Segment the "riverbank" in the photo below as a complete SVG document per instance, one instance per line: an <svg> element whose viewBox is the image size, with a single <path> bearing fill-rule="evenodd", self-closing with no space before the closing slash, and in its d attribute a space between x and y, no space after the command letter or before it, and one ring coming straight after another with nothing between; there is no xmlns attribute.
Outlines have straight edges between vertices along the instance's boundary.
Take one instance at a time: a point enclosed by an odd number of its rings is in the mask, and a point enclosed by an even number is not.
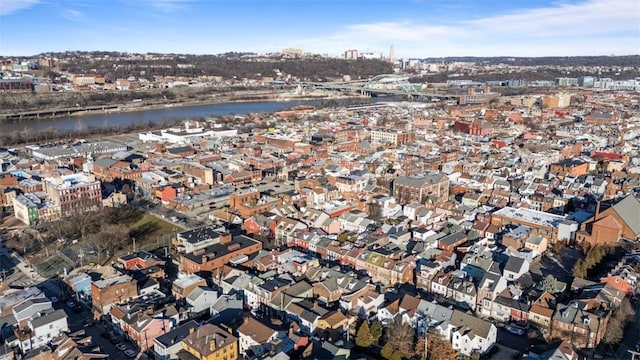
<svg viewBox="0 0 640 360"><path fill-rule="evenodd" d="M114 109L110 109L105 111L95 110L74 113L69 116L79 116L97 114L122 113L163 109L168 108L179 108L205 105L226 104L257 103L267 101L276 101L284 103L289 102L305 101L324 100L336 100L356 98L360 98L360 96L348 96L344 94L340 96L307 96L289 97L282 99L278 97L269 96L265 97L260 97L244 98L240 99L231 97L227 98L219 98L207 100L201 100L173 103L169 102L161 104L157 104L136 106L132 106L125 104L121 107Z"/></svg>
<svg viewBox="0 0 640 360"><path fill-rule="evenodd" d="M77 117L101 114L113 114L194 106L222 104L232 104L271 101L285 102L346 99L361 97L357 95L339 94L321 91L314 91L312 95L308 94L302 95L295 92L266 90L267 91L248 90L246 91L236 91L231 93L213 94L193 99L180 100L170 99L163 101L143 101L137 102L104 104L98 107L94 106L82 109L74 108L50 108L20 113L10 113L0 114L0 124L27 122L36 119L41 120L54 119L64 117Z"/></svg>

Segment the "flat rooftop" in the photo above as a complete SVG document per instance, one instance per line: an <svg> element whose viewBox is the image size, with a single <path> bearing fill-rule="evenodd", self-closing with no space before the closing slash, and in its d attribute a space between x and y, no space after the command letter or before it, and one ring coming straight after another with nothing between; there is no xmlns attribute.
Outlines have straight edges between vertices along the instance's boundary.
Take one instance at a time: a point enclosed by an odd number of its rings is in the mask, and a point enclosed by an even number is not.
<svg viewBox="0 0 640 360"><path fill-rule="evenodd" d="M514 219L533 224L546 227L557 228L560 223L565 220L565 217L531 209L522 208L504 207L493 214L498 215L508 218Z"/></svg>

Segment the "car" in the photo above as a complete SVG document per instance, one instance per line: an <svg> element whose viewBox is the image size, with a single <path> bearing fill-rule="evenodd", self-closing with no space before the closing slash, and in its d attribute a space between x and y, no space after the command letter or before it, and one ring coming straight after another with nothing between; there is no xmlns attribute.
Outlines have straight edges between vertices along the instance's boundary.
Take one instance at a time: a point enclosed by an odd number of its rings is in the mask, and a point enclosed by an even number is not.
<svg viewBox="0 0 640 360"><path fill-rule="evenodd" d="M73 308L75 305L76 307L76 305L75 301L69 301L65 303L67 304L66 305L71 308Z"/></svg>
<svg viewBox="0 0 640 360"><path fill-rule="evenodd" d="M78 304L77 304L71 308L73 309L72 310L77 313L81 313L83 309L82 310L82 306Z"/></svg>
<svg viewBox="0 0 640 360"><path fill-rule="evenodd" d="M117 345L116 343L116 348L121 351L123 351L127 350L127 346L126 345L122 343L118 343Z"/></svg>
<svg viewBox="0 0 640 360"><path fill-rule="evenodd" d="M115 344L119 343L119 340L117 338L113 337L109 340L112 344L116 345Z"/></svg>
<svg viewBox="0 0 640 360"><path fill-rule="evenodd" d="M52 303L56 303L59 302L59 298L58 297L52 296L50 299Z"/></svg>
<svg viewBox="0 0 640 360"><path fill-rule="evenodd" d="M506 330L511 333L517 335L524 335L525 331L525 329L515 325L514 325L511 324L506 326Z"/></svg>
<svg viewBox="0 0 640 360"><path fill-rule="evenodd" d="M134 358L137 354L137 352L131 349L126 349L124 352L125 355L130 358Z"/></svg>
<svg viewBox="0 0 640 360"><path fill-rule="evenodd" d="M111 338L111 334L107 332L103 333L102 332L101 336L106 339L110 339Z"/></svg>

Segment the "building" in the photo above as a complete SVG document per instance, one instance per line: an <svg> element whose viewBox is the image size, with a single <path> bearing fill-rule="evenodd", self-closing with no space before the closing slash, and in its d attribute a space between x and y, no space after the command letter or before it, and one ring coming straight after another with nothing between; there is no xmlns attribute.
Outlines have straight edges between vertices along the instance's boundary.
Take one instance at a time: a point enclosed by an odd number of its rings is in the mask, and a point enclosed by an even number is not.
<svg viewBox="0 0 640 360"><path fill-rule="evenodd" d="M41 347L49 343L55 338L69 331L67 320L67 315L64 310L60 309L47 312L38 313L36 317L28 321L26 327L18 327L14 333L19 342L20 349L25 353L28 351Z"/></svg>
<svg viewBox="0 0 640 360"><path fill-rule="evenodd" d="M95 179L93 175L81 173L54 178L48 178L44 180L44 189L51 201L60 205L61 216L66 217L81 212L100 210L102 203L101 183Z"/></svg>
<svg viewBox="0 0 640 360"><path fill-rule="evenodd" d="M177 247L179 251L189 253L220 242L220 237L223 236L223 232L220 232L220 227L210 225L178 233L177 236Z"/></svg>
<svg viewBox="0 0 640 360"><path fill-rule="evenodd" d="M454 310L449 323L455 328L451 332L451 342L454 349L459 351L465 355L470 356L474 353L483 354L490 350L496 344L497 334L497 329L495 325L490 322L458 310Z"/></svg>
<svg viewBox="0 0 640 360"><path fill-rule="evenodd" d="M550 172L554 174L562 176L571 175L578 176L587 174L589 170L589 163L580 160L574 159L566 159L559 162L550 165Z"/></svg>
<svg viewBox="0 0 640 360"><path fill-rule="evenodd" d="M566 217L524 208L504 207L491 215L491 224L500 227L512 224L526 226L534 230L539 235L548 238L553 243L557 240L559 232L563 232L564 228L572 226L564 221Z"/></svg>
<svg viewBox="0 0 640 360"><path fill-rule="evenodd" d="M126 274L112 278L92 282L91 287L92 303L95 316L98 318L102 315L108 314L111 307L115 304L127 301L138 296L137 281Z"/></svg>
<svg viewBox="0 0 640 360"><path fill-rule="evenodd" d="M379 129L381 130L372 130L370 134L372 144L392 144L396 146L404 144L409 141L409 134L401 131L393 130Z"/></svg>
<svg viewBox="0 0 640 360"><path fill-rule="evenodd" d="M239 358L238 345L238 339L230 333L217 326L210 324L205 324L196 329L190 329L190 334L183 339L183 349L177 353L177 358L181 360L191 360L195 359L206 360L236 360Z"/></svg>
<svg viewBox="0 0 640 360"><path fill-rule="evenodd" d="M604 336L611 313L609 310L600 307L596 308L592 308L587 304L578 300L573 300L568 304L559 304L556 312L554 313L552 321L552 337L570 342L575 348L595 348L600 342Z"/></svg>
<svg viewBox="0 0 640 360"><path fill-rule="evenodd" d="M251 317L246 317L241 325L237 329L239 340L240 354L249 354L249 351L254 356L259 358L270 351L270 342L277 338L278 332L272 329Z"/></svg>
<svg viewBox="0 0 640 360"><path fill-rule="evenodd" d="M393 195L398 203L405 204L415 202L422 204L427 202L436 203L446 201L449 195L449 179L444 174L428 174L428 175L412 177L406 176L400 176L395 179L393 183Z"/></svg>
<svg viewBox="0 0 640 360"><path fill-rule="evenodd" d="M156 360L165 360L176 359L179 351L183 349L183 341L191 332L199 327L199 325L195 320L191 320L188 322L179 326L164 334L155 338L153 345L154 356Z"/></svg>
<svg viewBox="0 0 640 360"><path fill-rule="evenodd" d="M344 59L347 60L357 60L358 58L358 50L352 49L348 49L350 50L346 50L344 54Z"/></svg>
<svg viewBox="0 0 640 360"><path fill-rule="evenodd" d="M581 228L576 237L577 242L581 244L587 243L592 246L603 245L609 245L617 243L621 238L634 241L640 239L640 202L634 195L628 195L607 208L603 209L604 205L601 201L597 205L595 215L583 223Z"/></svg>
<svg viewBox="0 0 640 360"><path fill-rule="evenodd" d="M211 271L219 269L237 259L259 252L262 248L262 243L243 235L232 237L229 233L220 237L220 242L195 251L190 253L180 255L180 271L189 274L205 271Z"/></svg>

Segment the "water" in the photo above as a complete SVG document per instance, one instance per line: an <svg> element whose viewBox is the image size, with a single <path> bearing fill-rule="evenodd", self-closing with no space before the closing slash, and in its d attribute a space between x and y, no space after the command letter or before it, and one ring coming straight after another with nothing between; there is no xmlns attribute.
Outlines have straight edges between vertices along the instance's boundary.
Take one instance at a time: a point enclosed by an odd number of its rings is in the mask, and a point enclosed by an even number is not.
<svg viewBox="0 0 640 360"><path fill-rule="evenodd" d="M41 131L52 128L63 130L76 129L84 129L92 127L117 127L123 125L152 122L153 123L161 123L169 120L186 119L201 117L281 111L297 105L318 105L328 100L300 100L298 101L271 101L212 104L166 108L127 112L83 115L44 119L34 119L11 123L0 123L0 134L4 134L19 131ZM363 103L368 101L363 99Z"/></svg>

